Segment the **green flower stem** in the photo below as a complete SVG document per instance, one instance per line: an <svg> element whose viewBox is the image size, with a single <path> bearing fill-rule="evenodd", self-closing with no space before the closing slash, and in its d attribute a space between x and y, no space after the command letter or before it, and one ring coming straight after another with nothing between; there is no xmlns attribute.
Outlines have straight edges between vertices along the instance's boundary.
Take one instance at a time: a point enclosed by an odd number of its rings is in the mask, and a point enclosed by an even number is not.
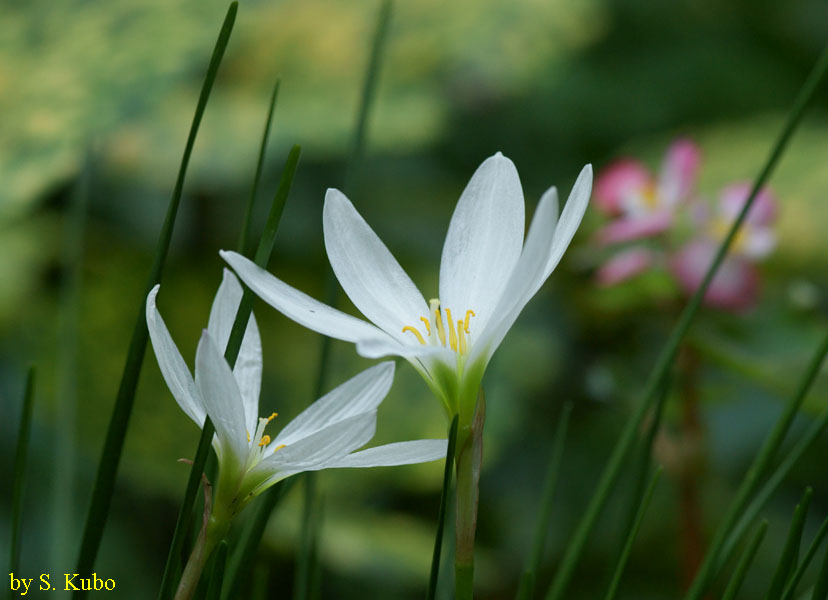
<svg viewBox="0 0 828 600"><path fill-rule="evenodd" d="M767 530L768 524L768 520L763 520L741 557L733 575L730 580L721 600L734 600L740 589L750 565L751 565L761 543Z"/></svg>
<svg viewBox="0 0 828 600"><path fill-rule="evenodd" d="M593 494L568 546L547 596L547 600L562 600L589 537L621 472L621 468L642 423L674 361L680 344L691 324L712 281L754 201L760 188L765 184L783 153L791 136L801 120L807 106L828 68L828 45L824 51L796 99L787 121L766 162L755 181L747 200L719 248L699 287L689 301L671 335L661 352L645 386L641 401L625 427L610 457ZM699 600L710 573L706 572L701 579L697 576L688 599ZM706 568L703 562L700 573Z"/></svg>
<svg viewBox="0 0 828 600"><path fill-rule="evenodd" d="M438 517L429 583L426 600L434 600L436 595L440 564L445 520L452 476L452 470L456 445L459 415L455 415L451 422L449 432L444 474Z"/></svg>
<svg viewBox="0 0 828 600"><path fill-rule="evenodd" d="M793 600L796 589L801 579L812 560L818 549L828 533L828 517L822 523L817 533L808 548L802 560L797 566L796 570L790 579L781 600Z"/></svg>
<svg viewBox="0 0 828 600"><path fill-rule="evenodd" d="M628 533L625 543L618 561L606 595L604 600L614 600L618 590L619 585L635 539L641 524L648 508L657 483L661 475L663 468L659 467L652 477L637 511L636 516Z"/></svg>
<svg viewBox="0 0 828 600"><path fill-rule="evenodd" d="M102 537L111 502L116 476L134 402L137 385L148 339L144 302L151 288L160 281L169 247L181 197L187 168L201 120L232 30L237 10L237 2L233 1L230 5L211 57L189 133L178 174L158 243L151 271L143 294L115 404L108 428L96 476L82 539L76 570L82 577L87 577L93 568ZM77 590L73 597L84 598L87 592Z"/></svg>
<svg viewBox="0 0 828 600"><path fill-rule="evenodd" d="M479 483L483 446L483 431L485 419L485 397L481 387L479 394L473 420L469 426L461 426L458 439L462 440L458 445L455 457L457 484L456 493L455 596L456 600L471 600L473 596L474 550L479 494Z"/></svg>
<svg viewBox="0 0 828 600"><path fill-rule="evenodd" d="M779 600L783 593L790 574L796 565L803 530L810 502L813 495L813 488L807 487L800 504L796 506L786 542L776 570L772 579L769 591L766 597L767 600Z"/></svg>
<svg viewBox="0 0 828 600"><path fill-rule="evenodd" d="M185 494L176 523L158 598L164 600L169 596L173 583L173 575L177 567L177 559L183 547L187 522L192 512L197 490L210 449L212 437L215 431L212 421L207 417L202 428L202 432L189 477ZM279 186L273 200L267 222L254 259L256 264L263 267L267 264L274 245L279 224L298 164L301 148L296 144L292 149L285 164ZM231 368L235 365L243 337L252 309L254 296L250 290L245 288L228 341L224 356Z"/></svg>
<svg viewBox="0 0 828 600"><path fill-rule="evenodd" d="M226 540L222 540L218 545L215 551L214 565L211 574L206 596L207 600L219 600L221 596L222 588L227 561L228 547Z"/></svg>
<svg viewBox="0 0 828 600"><path fill-rule="evenodd" d="M22 521L23 495L25 484L25 472L31 427L34 393L35 368L31 366L28 371L24 390L20 424L18 432L12 483L11 528L9 560L9 573L18 571L20 560L20 530ZM12 598L14 594L10 589L7 597Z"/></svg>
<svg viewBox="0 0 828 600"><path fill-rule="evenodd" d="M570 418L572 410L572 402L567 402L564 406L558 424L552 454L549 464L542 494L539 513L534 535L531 551L528 557L526 566L522 575L517 595L517 600L529 600L533 597L536 573L539 569L552 516L553 501Z"/></svg>
<svg viewBox="0 0 828 600"><path fill-rule="evenodd" d="M828 424L828 410L816 421L788 454L759 493L755 493L762 478L776 454L802 403L817 377L828 350L828 335L826 335L819 347L797 389L748 470L724 519L717 529L694 582L688 593L687 599L699 600L709 584L732 554L739 541L777 486L800 457Z"/></svg>

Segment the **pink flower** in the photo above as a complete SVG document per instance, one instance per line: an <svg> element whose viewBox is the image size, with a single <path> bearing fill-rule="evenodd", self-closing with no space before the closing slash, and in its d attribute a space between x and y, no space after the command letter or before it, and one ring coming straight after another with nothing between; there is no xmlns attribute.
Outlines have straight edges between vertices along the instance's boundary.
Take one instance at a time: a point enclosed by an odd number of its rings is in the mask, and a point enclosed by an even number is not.
<svg viewBox="0 0 828 600"><path fill-rule="evenodd" d="M617 253L598 269L596 276L599 285L606 286L612 286L631 278L647 270L655 261L656 255L650 250L645 248L634 247Z"/></svg>
<svg viewBox="0 0 828 600"><path fill-rule="evenodd" d="M767 256L776 247L776 236L773 227L777 213L777 204L775 198L767 187L760 189L734 242L731 252L752 260L757 261ZM730 185L723 189L720 195L718 212L712 221L712 229L715 237L722 240L742 209L753 186L748 182L741 182Z"/></svg>
<svg viewBox="0 0 828 600"><path fill-rule="evenodd" d="M737 311L745 310L755 304L759 290L759 278L755 266L745 257L730 255L725 257L704 297L704 303L719 308ZM699 238L683 246L670 261L670 268L683 292L687 295L692 295L701 284L705 274L716 254L718 243L706 238Z"/></svg>

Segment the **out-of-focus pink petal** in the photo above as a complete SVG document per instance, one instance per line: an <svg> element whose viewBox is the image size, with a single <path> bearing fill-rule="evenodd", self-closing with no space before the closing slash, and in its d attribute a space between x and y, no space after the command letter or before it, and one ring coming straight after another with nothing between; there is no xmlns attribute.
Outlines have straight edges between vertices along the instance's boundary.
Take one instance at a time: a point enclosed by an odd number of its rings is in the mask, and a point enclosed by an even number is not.
<svg viewBox="0 0 828 600"><path fill-rule="evenodd" d="M671 227L673 219L670 212L659 212L651 214L633 217L623 217L608 224L597 232L596 239L600 244L607 245L651 237L657 235Z"/></svg>
<svg viewBox="0 0 828 600"><path fill-rule="evenodd" d="M622 200L625 195L637 192L647 187L651 181L651 176L647 169L639 162L631 159L623 159L613 163L601 172L596 181L593 190L593 196L596 206L604 213L614 216L620 214L622 210Z"/></svg>
<svg viewBox="0 0 828 600"><path fill-rule="evenodd" d="M752 182L739 182L725 186L720 195L720 211L730 224L734 221L741 210L752 188ZM775 221L777 214L777 203L775 197L768 187L763 187L759 191L755 200L746 218L746 224L761 226L768 226Z"/></svg>
<svg viewBox="0 0 828 600"><path fill-rule="evenodd" d="M746 309L755 304L759 289L759 278L755 267L748 261L740 257L728 256L722 263L704 297L705 304L722 309L738 311ZM701 283L707 270L715 255L717 247L711 240L699 239L689 243L679 250L670 262L670 267L680 287L687 296L692 295Z"/></svg>
<svg viewBox="0 0 828 600"><path fill-rule="evenodd" d="M701 154L696 144L688 139L679 139L672 143L666 154L660 174L659 183L659 193L661 202L665 206L673 206L686 199L694 192L698 170L701 160Z"/></svg>
<svg viewBox="0 0 828 600"><path fill-rule="evenodd" d="M655 261L655 256L651 250L644 248L630 248L615 255L599 268L596 274L596 278L599 285L607 287L612 286L629 279L647 270Z"/></svg>

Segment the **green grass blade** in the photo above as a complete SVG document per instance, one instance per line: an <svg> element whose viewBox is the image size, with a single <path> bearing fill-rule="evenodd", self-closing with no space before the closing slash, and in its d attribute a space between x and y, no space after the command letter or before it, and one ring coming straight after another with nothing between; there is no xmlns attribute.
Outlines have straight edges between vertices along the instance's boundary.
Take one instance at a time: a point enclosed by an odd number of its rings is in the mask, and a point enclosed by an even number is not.
<svg viewBox="0 0 828 600"><path fill-rule="evenodd" d="M219 600L221 596L227 560L228 548L227 542L223 540L218 545L214 553L213 567L210 574L210 578L205 600Z"/></svg>
<svg viewBox="0 0 828 600"><path fill-rule="evenodd" d="M159 593L159 599L163 600L171 594L174 583L173 573L177 570L178 557L182 550L187 524L192 512L201 477L210 450L212 437L216 429L208 416L204 423L179 514L177 520ZM266 266L273 248L282 214L295 174L301 152L300 147L295 145L288 156L282 175L254 260L257 265L262 267ZM235 365L243 337L253 307L254 296L250 290L245 288L228 341L224 355L231 368Z"/></svg>
<svg viewBox="0 0 828 600"><path fill-rule="evenodd" d="M279 92L281 80L277 78L271 96L266 120L261 142L251 191L245 211L241 233L237 246L237 250L240 254L247 255L252 226L252 215L258 191L272 123Z"/></svg>
<svg viewBox="0 0 828 600"><path fill-rule="evenodd" d="M768 520L763 520L744 552L727 586L723 595L722 600L735 600L736 596L741 588L747 572L752 563L767 530L768 524Z"/></svg>
<svg viewBox="0 0 828 600"><path fill-rule="evenodd" d="M793 600L797 587L818 549L828 533L828 517L822 523L817 533L808 548L802 560L797 566L796 570L789 580L781 600Z"/></svg>
<svg viewBox="0 0 828 600"><path fill-rule="evenodd" d="M185 148L177 179L159 239L151 271L141 301L117 397L108 429L96 476L76 569L84 578L92 571L109 511L115 480L134 401L137 384L148 339L148 332L145 318L144 301L151 288L160 281L167 254L182 193L187 168L200 123L234 24L238 2L232 2L229 8L213 52L205 77ZM84 598L85 592L75 592L75 598Z"/></svg>
<svg viewBox="0 0 828 600"><path fill-rule="evenodd" d="M776 141L766 162L753 184L749 197L718 250L699 287L689 301L665 346L659 356L645 386L641 401L625 427L607 463L594 493L566 551L553 583L547 595L547 600L562 600L590 534L620 473L621 466L630 449L636 433L657 396L657 392L662 384L676 356L679 346L699 308L710 283L722 262L756 197L759 189L765 184L783 153L791 136L800 122L806 108L828 68L828 45L805 83L797 98L780 135ZM698 600L710 574L705 572L688 594L689 599Z"/></svg>
<svg viewBox="0 0 828 600"><path fill-rule="evenodd" d="M32 365L28 370L23 397L20 423L17 438L12 485L10 552L9 551L10 565L9 570L10 574L18 571L20 562L20 535L25 483L25 474L32 419L34 392L35 369ZM14 594L10 589L9 598Z"/></svg>
<svg viewBox="0 0 828 600"><path fill-rule="evenodd" d="M614 600L626 565L634 542L653 495L655 488L663 469L659 467L654 474L646 490L627 538L618 561L605 598L607 600Z"/></svg>
<svg viewBox="0 0 828 600"><path fill-rule="evenodd" d="M810 502L813 495L813 488L807 487L801 502L796 506L789 531L788 536L775 572L770 585L767 600L777 600L781 597L792 570L795 569L803 530Z"/></svg>
<svg viewBox="0 0 828 600"><path fill-rule="evenodd" d="M828 599L828 550L826 550L818 577L810 600L824 600Z"/></svg>
<svg viewBox="0 0 828 600"><path fill-rule="evenodd" d="M745 476L725 517L716 532L688 595L692 600L698 600L706 588L735 550L737 544L784 477L828 423L828 410L812 425L805 436L801 438L757 494L756 490L762 477L779 448L794 418L815 380L828 351L828 335L826 335L819 347L798 387Z"/></svg>
<svg viewBox="0 0 828 600"><path fill-rule="evenodd" d="M347 194L352 191L364 153L368 122L377 88L378 77L386 45L387 34L391 18L392 0L382 0L373 37L369 60L363 85L352 145L343 188ZM294 600L308 600L308 594L311 588L309 578L314 569L308 562L312 560L312 533L304 530L305 525L313 523L308 514L302 514L303 531L300 535L300 544L294 578ZM320 355L317 372L314 399L319 398L324 390L331 343L330 337L324 336L321 342ZM338 288L332 272L328 267L325 274L325 302L330 306L336 306L338 299ZM302 475L305 480L304 492L305 496L315 493L316 485L314 481L318 474L314 472L307 472ZM303 502L304 510L310 510L315 504L312 496Z"/></svg>
<svg viewBox="0 0 828 600"><path fill-rule="evenodd" d="M267 491L258 501L254 514L248 521L228 561L222 597L227 600L238 596L243 578L249 565L253 564L254 556L263 536L270 516L278 504L295 482L297 478L290 478L280 482Z"/></svg>
<svg viewBox="0 0 828 600"><path fill-rule="evenodd" d="M450 494L458 425L459 415L455 415L451 423L449 430L448 444L444 472L443 483L440 501L435 539L427 596L427 600L435 600L438 582L447 507Z"/></svg>
<svg viewBox="0 0 828 600"><path fill-rule="evenodd" d="M558 423L551 457L549 463L543 489L537 521L530 553L520 581L518 591L516 596L518 600L530 600L534 593L536 575L539 570L552 517L553 501L561 462L563 454L572 407L572 402L567 402L563 408Z"/></svg>

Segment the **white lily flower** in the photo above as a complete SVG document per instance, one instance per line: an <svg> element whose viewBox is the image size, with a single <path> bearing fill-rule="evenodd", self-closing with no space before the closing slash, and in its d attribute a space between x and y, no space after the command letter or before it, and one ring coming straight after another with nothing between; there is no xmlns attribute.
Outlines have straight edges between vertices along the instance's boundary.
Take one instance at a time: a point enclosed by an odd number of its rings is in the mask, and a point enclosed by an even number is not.
<svg viewBox="0 0 828 600"><path fill-rule="evenodd" d="M442 400L450 417L459 412L461 424L470 423L484 369L518 315L556 267L582 219L591 192L592 166L583 167L559 220L556 188L549 188L541 198L524 244L524 200L518 173L512 161L498 153L482 162L463 192L452 217L442 253L439 277L439 297L427 302L387 248L343 194L334 188L327 191L323 212L323 226L326 249L333 271L348 296L370 323L344 313L322 303L293 288L235 252L221 251L221 255L256 294L289 318L319 333L356 344L358 353L371 359L395 354L407 359Z"/></svg>
<svg viewBox="0 0 828 600"><path fill-rule="evenodd" d="M329 468L388 466L424 462L445 458L447 440L423 440L390 444L354 453L372 438L375 432L377 409L393 384L394 362L384 362L357 375L312 404L273 438L264 431L277 414L259 418L258 407L262 367L262 353L258 328L251 314L235 368L231 370L220 349L225 347L242 297L242 288L230 270L224 270L224 277L213 304L207 329L203 333L197 349L194 379L188 369L156 307L157 285L147 297L146 315L149 332L161 372L179 406L200 428L208 414L216 430L213 442L219 465L218 487L213 503L213 522L228 526L230 521L251 499L277 482L293 474Z"/></svg>

